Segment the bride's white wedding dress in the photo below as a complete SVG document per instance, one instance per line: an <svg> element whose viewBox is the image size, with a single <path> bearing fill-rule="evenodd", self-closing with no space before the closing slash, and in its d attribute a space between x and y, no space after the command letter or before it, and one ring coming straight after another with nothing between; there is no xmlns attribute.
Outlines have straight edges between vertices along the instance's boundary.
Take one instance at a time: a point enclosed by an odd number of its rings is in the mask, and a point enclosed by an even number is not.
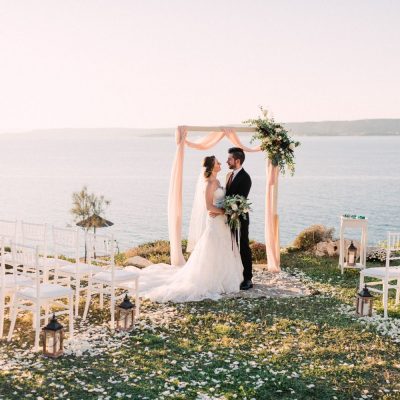
<svg viewBox="0 0 400 400"><path fill-rule="evenodd" d="M143 296L157 302L180 302L199 301L205 299L219 299L223 293L235 292L239 290L240 284L243 279L243 268L239 252L235 241L232 242L230 228L226 223L224 215L219 215L214 218L207 216L205 229L184 267L175 267L165 264L158 264L152 265L142 270L140 280L140 291ZM225 190L221 187L216 189L213 195L213 201L214 205L220 204L225 195Z"/></svg>

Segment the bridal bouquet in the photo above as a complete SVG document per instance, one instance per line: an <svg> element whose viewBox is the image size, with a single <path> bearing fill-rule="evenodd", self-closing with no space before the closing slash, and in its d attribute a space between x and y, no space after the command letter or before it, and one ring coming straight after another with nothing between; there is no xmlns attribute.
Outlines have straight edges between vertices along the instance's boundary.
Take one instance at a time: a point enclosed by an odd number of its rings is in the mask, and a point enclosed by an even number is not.
<svg viewBox="0 0 400 400"><path fill-rule="evenodd" d="M300 142L294 140L290 137L287 129L279 123L275 122L274 117L268 117L268 111L260 107L262 115L256 119L250 119L243 122L256 127L256 132L252 138L252 142L256 140L260 140L260 147L262 151L266 152L268 157L271 161L272 165L278 167L283 175L287 168L293 176L295 170L294 151L296 147L300 145Z"/></svg>
<svg viewBox="0 0 400 400"><path fill-rule="evenodd" d="M232 196L226 196L224 200L223 208L225 209L225 215L227 216L227 220L229 225L232 230L240 230L241 224L240 217L242 217L245 221L247 218L246 214L251 210L251 203L249 203L247 199L243 196L237 195Z"/></svg>

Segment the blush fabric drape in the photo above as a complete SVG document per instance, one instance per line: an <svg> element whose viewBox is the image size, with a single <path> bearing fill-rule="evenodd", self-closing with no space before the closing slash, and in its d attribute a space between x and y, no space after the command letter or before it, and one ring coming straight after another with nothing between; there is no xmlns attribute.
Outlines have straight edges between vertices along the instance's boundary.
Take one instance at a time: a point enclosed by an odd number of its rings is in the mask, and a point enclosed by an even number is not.
<svg viewBox="0 0 400 400"><path fill-rule="evenodd" d="M261 151L259 146L253 147L244 146L241 142L234 129L230 128L221 128L221 131L215 132L211 132L202 139L196 142L192 142L187 139L187 129L183 126L179 126L176 131L175 137L177 146L171 173L168 202L168 223L170 244L171 264L174 266L183 266L185 262L182 251L181 241L182 237L182 191L183 171L184 153L185 145L192 148L200 150L205 150L210 148L217 144L223 137L227 137L235 146L240 147L246 152L254 152ZM267 179L266 184L265 225L265 239L268 263L268 270L272 272L280 272L279 219L277 213L277 189L279 173L279 169L275 167L267 159L266 164Z"/></svg>

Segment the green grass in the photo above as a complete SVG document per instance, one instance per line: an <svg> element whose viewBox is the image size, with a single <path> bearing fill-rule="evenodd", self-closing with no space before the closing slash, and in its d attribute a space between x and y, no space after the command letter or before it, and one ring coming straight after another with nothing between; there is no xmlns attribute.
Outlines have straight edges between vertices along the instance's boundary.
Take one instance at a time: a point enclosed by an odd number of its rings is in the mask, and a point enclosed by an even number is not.
<svg viewBox="0 0 400 400"><path fill-rule="evenodd" d="M243 399L349 399L355 398L388 399L400 399L400 347L389 338L378 334L373 327L367 327L354 318L338 311L341 304L352 304L357 286L357 273L348 269L343 277L337 267L337 259L313 257L303 253L290 253L282 256L282 264L285 270L294 273L303 272L320 295L298 298L274 299L226 299L218 302L206 301L181 305L144 303L142 319L136 330L126 336L118 337L110 335L110 348L95 356L65 356L57 360L49 360L36 355L22 368L18 362L15 369L1 370L0 375L0 398L17 399L24 397L51 399L59 398L80 399L114 399L118 398L145 399L173 398L182 399L210 398ZM11 355L24 343L33 344L29 321L25 321L12 345L2 342L1 353ZM92 325L107 321L107 311L98 311L91 314ZM391 315L398 318L392 303Z"/></svg>

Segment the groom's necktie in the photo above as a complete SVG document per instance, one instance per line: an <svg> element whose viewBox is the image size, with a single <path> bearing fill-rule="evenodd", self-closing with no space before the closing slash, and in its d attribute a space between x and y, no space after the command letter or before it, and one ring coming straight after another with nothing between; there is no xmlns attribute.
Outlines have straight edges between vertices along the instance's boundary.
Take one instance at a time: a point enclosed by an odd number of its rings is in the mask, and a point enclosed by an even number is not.
<svg viewBox="0 0 400 400"><path fill-rule="evenodd" d="M227 188L229 188L233 180L234 172L232 171L228 179L227 186Z"/></svg>

